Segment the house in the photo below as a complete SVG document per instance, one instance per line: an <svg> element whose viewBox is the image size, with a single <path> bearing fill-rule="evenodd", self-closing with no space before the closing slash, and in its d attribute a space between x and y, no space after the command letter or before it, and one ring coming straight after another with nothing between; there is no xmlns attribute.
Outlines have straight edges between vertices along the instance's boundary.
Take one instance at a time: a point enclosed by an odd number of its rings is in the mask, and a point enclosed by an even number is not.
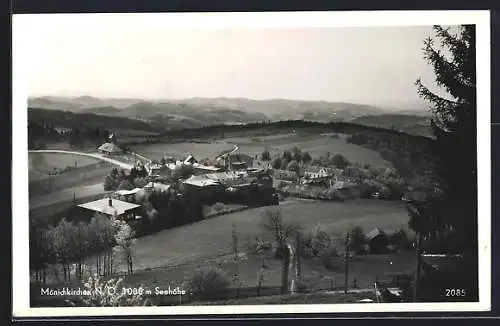
<svg viewBox="0 0 500 326"><path fill-rule="evenodd" d="M210 173L215 173L223 171L221 170L223 169L213 166L203 165L198 163L194 163L193 166L196 175L197 174L198 175Z"/></svg>
<svg viewBox="0 0 500 326"><path fill-rule="evenodd" d="M131 190L121 190L115 191L114 195L118 197L118 199L122 200L129 202L133 200L134 200L136 194L144 191L143 189L139 188L135 188Z"/></svg>
<svg viewBox="0 0 500 326"><path fill-rule="evenodd" d="M114 216L119 219L127 221L141 220L141 210L142 206L136 204L123 201L116 199L108 198L104 198L98 200L78 205L78 206L87 216L91 218L95 213L103 214L109 217L113 217Z"/></svg>
<svg viewBox="0 0 500 326"><path fill-rule="evenodd" d="M189 186L201 188L207 187L220 185L220 182L207 178L193 175L189 178L183 181L182 183Z"/></svg>
<svg viewBox="0 0 500 326"><path fill-rule="evenodd" d="M187 155L189 156L185 158L183 162L185 163L183 164L191 164L198 163L198 162L194 157L194 156L190 154L191 155Z"/></svg>
<svg viewBox="0 0 500 326"><path fill-rule="evenodd" d="M153 164L152 163L149 167L150 171L150 175L156 177L160 178L163 177L167 177L167 178L171 176L172 170L169 165Z"/></svg>
<svg viewBox="0 0 500 326"><path fill-rule="evenodd" d="M123 153L123 151L117 144L108 142L101 145L98 149L99 152L106 155L119 155Z"/></svg>
<svg viewBox="0 0 500 326"><path fill-rule="evenodd" d="M220 182L215 181L204 177L205 176L196 176L194 175L189 178L183 181L182 180L182 185L189 191L198 195L202 197L212 197L216 193L223 188Z"/></svg>
<svg viewBox="0 0 500 326"><path fill-rule="evenodd" d="M246 162L241 162L237 161L235 162L231 162L231 169L236 170L243 170L248 168L248 163Z"/></svg>
<svg viewBox="0 0 500 326"><path fill-rule="evenodd" d="M211 180L219 182L227 186L231 186L240 184L249 183L249 182L246 177L248 176L247 173L243 172L235 171L232 171L228 172L214 173L206 174L204 177Z"/></svg>
<svg viewBox="0 0 500 326"><path fill-rule="evenodd" d="M146 193L151 194L153 191L161 193L165 193L169 191L171 187L170 185L161 183L159 182L149 182L144 188L146 192Z"/></svg>
<svg viewBox="0 0 500 326"><path fill-rule="evenodd" d="M312 165L306 167L303 173L304 177L305 177L312 180L317 179L338 178L341 174L343 172L342 169L336 169L318 166L312 166Z"/></svg>
<svg viewBox="0 0 500 326"><path fill-rule="evenodd" d="M370 253L383 253L387 252L387 247L389 243L387 234L378 228L374 228L374 229L367 234L366 234L365 238L369 246Z"/></svg>
<svg viewBox="0 0 500 326"><path fill-rule="evenodd" d="M273 178L280 180L288 180L293 181L297 180L298 177L296 172L287 170L273 169L271 173Z"/></svg>

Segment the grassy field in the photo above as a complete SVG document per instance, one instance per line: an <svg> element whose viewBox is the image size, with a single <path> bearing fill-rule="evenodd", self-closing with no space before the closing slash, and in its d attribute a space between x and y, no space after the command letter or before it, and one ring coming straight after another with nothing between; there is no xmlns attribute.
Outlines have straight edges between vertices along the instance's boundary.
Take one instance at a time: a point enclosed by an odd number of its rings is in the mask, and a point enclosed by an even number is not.
<svg viewBox="0 0 500 326"><path fill-rule="evenodd" d="M259 155L267 148L273 155L281 154L283 150L290 149L296 146L305 151L307 151L314 157L325 155L329 152L332 155L339 153L349 160L364 164L369 164L375 167L387 167L392 165L383 159L379 153L354 144L347 143L342 135L338 139L325 135L315 134L317 135L283 134L279 135L263 136L250 138L242 137L237 137L227 138L209 143L193 143L185 142L169 144L163 143L138 145L132 146L133 150L154 159L159 159L165 155L170 155L178 157L184 157L191 154L199 158L213 158L219 153L224 150L231 149L233 144L238 145L241 153L245 153L252 156Z"/></svg>
<svg viewBox="0 0 500 326"><path fill-rule="evenodd" d="M33 177L46 174L50 172L54 172L63 170L69 167L72 168L79 168L95 164L100 162L100 160L94 158L70 154L58 153L29 153L29 171L34 173ZM29 178L32 179L31 173Z"/></svg>
<svg viewBox="0 0 500 326"><path fill-rule="evenodd" d="M165 230L138 239L135 247L136 269L142 269L189 264L194 264L213 257L230 253L232 249L231 233L234 224L239 235L239 247L245 252L249 238L262 235L262 231L259 225L262 214L266 209L276 209L276 207L268 207L241 211L211 218L188 225ZM360 226L367 232L371 231L374 227L378 227L389 232L405 226L408 220L407 212L401 203L387 202L371 200L354 200L341 203L335 202L319 202L291 200L279 206L286 221L299 222L305 231L319 224L333 236L340 236L349 228L356 225Z"/></svg>
<svg viewBox="0 0 500 326"><path fill-rule="evenodd" d="M29 186L29 194L30 198L37 196L43 196L67 190L71 188L79 188L97 184L103 182L105 175L109 173L113 167L112 163L102 162L95 165L79 168L57 175L51 177L51 179L30 179ZM77 195L81 191L77 190ZM53 198L57 198L56 194Z"/></svg>
<svg viewBox="0 0 500 326"><path fill-rule="evenodd" d="M165 156L172 156L178 158L184 158L191 154L200 159L208 157L209 158L215 158L216 155L225 150L230 150L234 146L223 143L208 143L180 142L182 143L162 144L161 143L155 144L143 144L130 146L133 151L150 158L158 160Z"/></svg>
<svg viewBox="0 0 500 326"><path fill-rule="evenodd" d="M241 211L211 218L192 224L166 230L137 239L134 252L135 257L134 274L126 278L124 285L135 286L143 285L151 289L155 287L181 286L198 267L218 266L226 272L229 278L235 273L239 274L241 287L253 288L257 285L257 273L261 266L261 255L248 253L242 254L245 259L237 264L232 259L232 229L234 224L238 234L238 242L241 253L247 252L248 239L262 235L262 230L259 225L262 213L267 209L274 209L278 207L270 207ZM406 225L408 219L405 208L399 203L370 200L355 200L341 203L333 202L319 202L291 200L279 206L286 220L300 223L304 230L309 230L319 223L332 237L341 236L350 226L359 225L367 232L376 226L388 232ZM353 287L353 280L356 279L357 288L371 287L375 279L391 273L411 273L414 266L414 255L410 252L402 252L394 255L371 255L354 257L349 264L349 287ZM333 267L327 270L319 259L302 259L302 279L308 289L321 290L341 287L344 283L344 262L342 257L334 258ZM265 261L265 273L263 287L272 287L270 294L274 294L281 281L281 261L267 257ZM91 267L95 264L91 257L87 262ZM123 272L124 268L118 265L118 271Z"/></svg>

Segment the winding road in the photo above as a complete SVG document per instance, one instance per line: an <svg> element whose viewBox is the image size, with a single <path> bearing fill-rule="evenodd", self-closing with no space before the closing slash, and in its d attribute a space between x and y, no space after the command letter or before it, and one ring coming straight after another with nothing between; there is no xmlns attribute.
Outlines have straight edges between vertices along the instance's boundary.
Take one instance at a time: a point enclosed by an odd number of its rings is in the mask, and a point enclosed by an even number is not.
<svg viewBox="0 0 500 326"><path fill-rule="evenodd" d="M232 145L234 146L233 150L223 154L216 157L216 160L221 159L221 158L224 159L229 155L233 154L239 150L239 147L235 144Z"/></svg>
<svg viewBox="0 0 500 326"><path fill-rule="evenodd" d="M31 197L29 200L30 211L73 200L73 196L80 198L94 196L106 193L103 183L97 183L97 184L82 186L77 186L56 191L43 195ZM133 164L123 162L112 158L100 153L87 153L74 151L56 150L29 150L28 153L45 153L66 154L83 156L93 158L107 162L117 166L125 170L130 170L133 168ZM218 157L223 157L234 153L239 149L237 145L233 145L235 149ZM151 163L151 159L135 153L134 154L138 157ZM149 164L144 165L149 173Z"/></svg>
<svg viewBox="0 0 500 326"><path fill-rule="evenodd" d="M116 160L105 155L100 153L87 153L71 151L59 150L28 150L28 153L45 153L66 154L75 155L88 157L98 159L115 165L123 169L127 170L131 170L134 166L131 164Z"/></svg>
<svg viewBox="0 0 500 326"><path fill-rule="evenodd" d="M46 194L32 197L29 200L29 209L31 211L73 200L73 196L80 198L95 196L106 193L103 183L98 183L93 185L81 186L77 186L63 189ZM98 159L112 164L125 170L130 170L134 167L132 164L123 162L106 156L100 153L86 153L73 151L57 150L29 150L28 153L43 153L66 154L82 156ZM150 160L141 156L141 158Z"/></svg>

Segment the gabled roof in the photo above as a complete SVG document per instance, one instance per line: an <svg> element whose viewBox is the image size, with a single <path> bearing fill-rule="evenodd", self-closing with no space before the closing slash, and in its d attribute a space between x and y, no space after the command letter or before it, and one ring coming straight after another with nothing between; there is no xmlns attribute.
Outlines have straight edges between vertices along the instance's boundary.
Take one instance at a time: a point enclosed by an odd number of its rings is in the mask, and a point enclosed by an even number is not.
<svg viewBox="0 0 500 326"><path fill-rule="evenodd" d="M131 190L119 190L115 192L115 194L120 195L130 195L135 194L142 190L141 188L135 188Z"/></svg>
<svg viewBox="0 0 500 326"><path fill-rule="evenodd" d="M194 168L199 169L205 170L208 171L217 172L221 170L222 169L214 166L203 165L198 163L194 163L193 166Z"/></svg>
<svg viewBox="0 0 500 326"><path fill-rule="evenodd" d="M99 147L99 150L102 151L108 152L121 153L122 151L122 149L120 147L113 143L105 143Z"/></svg>
<svg viewBox="0 0 500 326"><path fill-rule="evenodd" d="M186 184L199 187L211 186L215 185L219 185L220 183L216 181L206 178L195 176L194 175L189 178L182 183Z"/></svg>
<svg viewBox="0 0 500 326"><path fill-rule="evenodd" d="M381 230L378 228L374 228L374 229L367 234L366 234L365 238L368 240L371 240L375 238L380 235L385 235L385 233Z"/></svg>
<svg viewBox="0 0 500 326"><path fill-rule="evenodd" d="M187 163L192 163L190 164L197 163L197 161L194 157L193 155L189 155L184 161L185 165Z"/></svg>
<svg viewBox="0 0 500 326"><path fill-rule="evenodd" d="M99 213L101 213L112 216L116 214L117 216L121 215L127 211L140 207L140 205L135 204L115 199L112 199L112 206L109 206L109 198L105 198L98 200L79 205L77 206Z"/></svg>

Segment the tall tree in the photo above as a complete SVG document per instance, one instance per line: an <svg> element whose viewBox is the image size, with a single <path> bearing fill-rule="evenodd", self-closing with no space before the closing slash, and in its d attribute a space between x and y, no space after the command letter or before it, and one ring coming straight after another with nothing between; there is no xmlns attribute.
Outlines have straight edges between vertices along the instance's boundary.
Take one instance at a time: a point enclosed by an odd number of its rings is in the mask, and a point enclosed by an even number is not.
<svg viewBox="0 0 500 326"><path fill-rule="evenodd" d="M418 79L416 83L419 96L427 101L433 116L431 123L432 129L436 139L433 143L433 149L438 160L436 170L438 177L437 181L442 191L438 204L433 205L443 220L438 224L452 226L461 242L454 245L470 258L470 271L477 279L477 156L476 133L476 33L474 25L464 25L459 27L457 33L448 28L434 25L435 38L429 38L425 40L423 49L424 57L434 70L436 84L447 92L448 96L441 96L433 92ZM439 44L434 43L439 40Z"/></svg>

